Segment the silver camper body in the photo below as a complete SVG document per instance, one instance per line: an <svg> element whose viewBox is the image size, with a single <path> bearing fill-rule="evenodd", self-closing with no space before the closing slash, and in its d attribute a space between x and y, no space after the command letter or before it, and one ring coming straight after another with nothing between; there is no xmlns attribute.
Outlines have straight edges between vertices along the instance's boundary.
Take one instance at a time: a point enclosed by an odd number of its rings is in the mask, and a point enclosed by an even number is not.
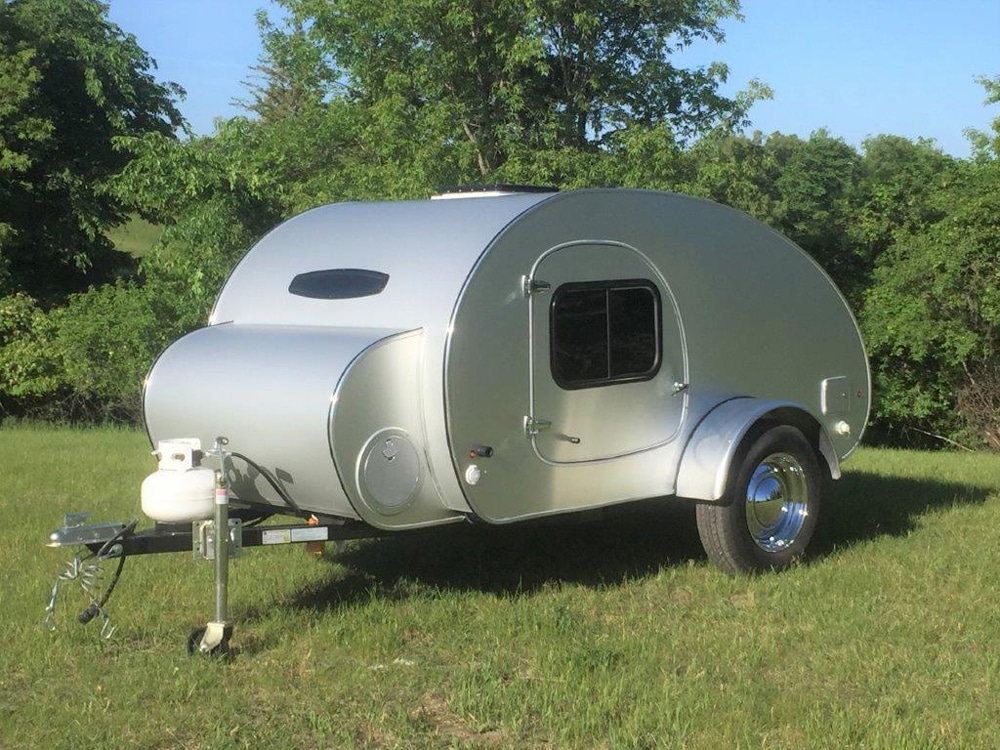
<svg viewBox="0 0 1000 750"><path fill-rule="evenodd" d="M858 328L842 296L816 262L788 240L745 214L705 200L650 191L601 189L566 192L529 192L408 202L336 204L313 209L278 226L248 251L223 288L208 324L165 350L146 379L144 409L150 439L229 437L233 501L269 505L295 515L360 520L379 529L400 530L470 519L504 523L672 494L708 504L730 501L726 493L747 441L763 424L795 427L835 479L841 462L858 444L870 408L870 375Z"/></svg>

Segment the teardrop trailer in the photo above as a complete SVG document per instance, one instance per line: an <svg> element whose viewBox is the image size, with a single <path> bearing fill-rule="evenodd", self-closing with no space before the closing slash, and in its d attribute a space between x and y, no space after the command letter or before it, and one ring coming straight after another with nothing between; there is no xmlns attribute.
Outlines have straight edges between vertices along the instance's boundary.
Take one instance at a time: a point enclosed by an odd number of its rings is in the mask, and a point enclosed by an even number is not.
<svg viewBox="0 0 1000 750"><path fill-rule="evenodd" d="M841 462L857 446L870 408L870 375L859 331L845 300L814 260L788 240L745 214L705 200L651 191L603 189L560 192L519 188L444 194L428 201L329 204L290 219L262 238L237 265L219 296L207 326L172 344L155 363L144 386L145 422L161 468L143 484L142 509L157 525L144 531L122 523L84 525L75 517L50 537L50 546L82 545L104 560L132 555L188 549L215 560L216 616L188 641L193 651L225 648L232 630L225 611L229 558L245 546L341 540L472 521L503 524L671 495L696 502L698 531L710 560L729 573L783 568L802 555L816 526L822 473L839 479ZM278 513L299 522L280 526L248 523ZM108 592L91 606L90 618L102 611Z"/></svg>

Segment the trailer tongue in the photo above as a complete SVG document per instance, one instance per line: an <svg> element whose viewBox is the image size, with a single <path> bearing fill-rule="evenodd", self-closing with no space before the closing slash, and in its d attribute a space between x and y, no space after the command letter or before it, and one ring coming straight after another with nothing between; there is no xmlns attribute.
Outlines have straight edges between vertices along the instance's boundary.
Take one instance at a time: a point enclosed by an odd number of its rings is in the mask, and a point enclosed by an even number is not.
<svg viewBox="0 0 1000 750"><path fill-rule="evenodd" d="M172 523L157 522L155 527L137 530L138 521L86 523L90 513L72 513L65 516L64 525L51 533L47 547L74 549L74 553L54 582L42 624L49 631L57 630L57 604L60 592L69 584L78 585L90 602L76 618L83 625L100 618L102 638L110 638L115 630L106 606L116 586L128 556L191 551L195 558L214 561L214 616L205 625L195 629L188 638L188 653L227 654L234 626L228 619L229 560L240 555L243 548L303 543L317 545L389 534L352 519L323 519L312 515L301 524L255 526L274 511L243 504L230 508L227 465L233 455L226 450L227 438L219 436L205 455L219 463L215 472L198 465L199 441L195 439L162 441L157 452L161 468L143 483L143 510L152 517L168 517ZM203 495L204 479L200 472L209 472L212 485L207 509ZM116 567L108 583L104 583L104 565L110 562ZM228 534L218 535L216 529L228 528Z"/></svg>

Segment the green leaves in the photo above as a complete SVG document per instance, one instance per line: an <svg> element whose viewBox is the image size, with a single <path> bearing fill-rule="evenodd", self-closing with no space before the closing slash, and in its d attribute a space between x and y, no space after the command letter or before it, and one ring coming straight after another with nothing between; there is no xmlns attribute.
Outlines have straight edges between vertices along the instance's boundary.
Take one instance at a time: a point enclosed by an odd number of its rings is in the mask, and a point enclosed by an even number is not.
<svg viewBox="0 0 1000 750"><path fill-rule="evenodd" d="M325 101L340 99L364 109L379 120L397 119L411 129L411 137L439 144L439 151L459 161L458 181L496 179L507 162L516 161L519 173L533 154L564 150L595 151L631 127L667 127L681 140L698 135L721 121L735 127L745 122L747 107L766 92L758 86L732 100L717 91L728 71L721 64L691 71L673 66L670 55L696 38L723 39L719 21L737 13L736 0L669 2L569 2L565 0L502 0L498 2L423 0L396 2L284 0L288 18L284 44L273 27L267 27L268 52L285 51L294 40L307 39L319 51L325 75L309 79L326 83ZM365 147L378 149L381 144L365 141ZM271 69L289 69L287 61Z"/></svg>
<svg viewBox="0 0 1000 750"><path fill-rule="evenodd" d="M0 392L18 397L49 396L61 388L64 382L58 357L54 356L51 345L54 338L54 325L31 297L21 294L0 298Z"/></svg>
<svg viewBox="0 0 1000 750"><path fill-rule="evenodd" d="M1000 406L1000 163L964 163L948 189L938 196L936 208L941 218L927 226L903 227L895 236L895 241L877 261L873 284L865 293L862 322L874 362L885 390L877 405L880 417L906 423L915 417L942 433L947 425L959 436L974 442L989 442L1000 448L1000 418L995 407Z"/></svg>
<svg viewBox="0 0 1000 750"><path fill-rule="evenodd" d="M126 157L112 147L112 138L152 131L168 135L182 122L172 100L182 92L175 86L157 84L149 72L153 62L134 39L106 20L106 7L95 0L13 0L0 4L0 269L0 294L18 290L31 294L47 305L64 299L66 294L110 279L129 266L129 258L115 253L103 232L123 220L123 206L105 190L108 179L124 165Z"/></svg>
<svg viewBox="0 0 1000 750"><path fill-rule="evenodd" d="M756 79L732 98L719 93L729 71L722 62L691 70L677 66L675 53L699 38L723 42L722 20L739 17L737 0L397 0L281 0L281 21L257 14L264 50L244 103L251 116L219 122L213 136L176 140L178 86L155 82L152 61L131 36L111 24L97 0L7 0L0 8L0 395L134 411L138 379L158 346L203 322L229 271L255 239L288 216L331 201L424 198L442 185L491 181L576 187L623 186L691 192L742 209L789 236L826 268L857 312L867 338L876 380L876 433L898 436L901 426L1000 447L1000 340L1000 196L1000 119L990 132L970 132L976 153L970 161L955 161L929 142L885 135L868 139L859 150L821 129L808 137L742 133L750 106L772 93ZM133 211L164 227L160 240L138 270L130 258L114 252L104 233ZM989 103L1000 103L1000 77L982 79ZM122 275L134 282L100 286Z"/></svg>
<svg viewBox="0 0 1000 750"><path fill-rule="evenodd" d="M141 420L141 383L157 355L169 342L184 332L183 321L177 321L172 305L175 300L164 297L164 288L151 285L144 288L129 282L117 282L71 296L65 305L44 313L33 299L22 294L0 298L0 394L17 398L22 409L57 419L80 418L133 422Z"/></svg>

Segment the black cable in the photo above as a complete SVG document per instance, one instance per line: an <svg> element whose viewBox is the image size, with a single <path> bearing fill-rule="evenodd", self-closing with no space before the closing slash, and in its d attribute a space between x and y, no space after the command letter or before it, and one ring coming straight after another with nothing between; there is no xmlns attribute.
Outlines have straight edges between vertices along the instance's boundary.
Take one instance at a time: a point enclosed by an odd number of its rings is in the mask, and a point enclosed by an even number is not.
<svg viewBox="0 0 1000 750"><path fill-rule="evenodd" d="M251 528L255 527L274 516L274 513L266 513L266 514L253 518L243 523L243 528Z"/></svg>
<svg viewBox="0 0 1000 750"><path fill-rule="evenodd" d="M277 479L273 477L267 469L254 462L246 456L233 451L230 455L243 461L249 466L257 470L285 503L288 506L301 514L301 510L297 505L278 483Z"/></svg>
<svg viewBox="0 0 1000 750"><path fill-rule="evenodd" d="M118 566L100 600L92 602L89 607L78 616L78 621L82 624L87 624L99 614L110 598L120 577L127 556L123 551L119 558ZM132 533L138 523L137 519L132 521L117 532L107 540L96 555L99 561L104 556L115 542Z"/></svg>

